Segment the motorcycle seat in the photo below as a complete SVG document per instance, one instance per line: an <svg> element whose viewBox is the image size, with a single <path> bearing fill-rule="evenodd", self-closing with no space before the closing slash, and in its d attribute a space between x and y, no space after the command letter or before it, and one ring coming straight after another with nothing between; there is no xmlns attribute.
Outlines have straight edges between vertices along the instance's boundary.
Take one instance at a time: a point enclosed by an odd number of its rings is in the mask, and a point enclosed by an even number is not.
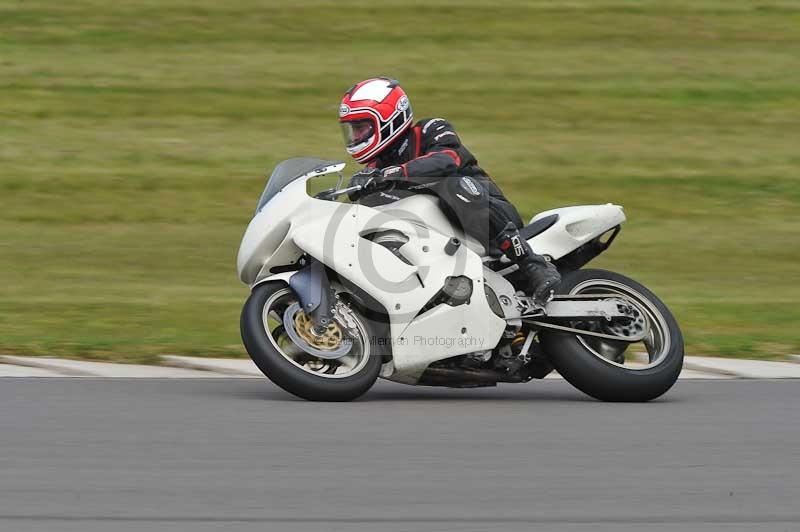
<svg viewBox="0 0 800 532"><path fill-rule="evenodd" d="M525 240L529 240L545 231L557 222L559 218L559 214L551 214L553 215L546 216L531 223L520 229L520 234Z"/></svg>

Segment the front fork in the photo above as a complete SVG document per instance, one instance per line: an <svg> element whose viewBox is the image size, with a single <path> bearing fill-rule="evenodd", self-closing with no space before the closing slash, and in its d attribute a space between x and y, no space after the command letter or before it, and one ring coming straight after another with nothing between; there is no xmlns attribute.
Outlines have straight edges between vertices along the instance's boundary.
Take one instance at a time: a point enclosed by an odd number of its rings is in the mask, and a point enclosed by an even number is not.
<svg viewBox="0 0 800 532"><path fill-rule="evenodd" d="M301 307L305 313L309 315L312 321L315 334L322 335L333 320L333 310L335 298L324 264L312 258L306 258L307 265L289 278L289 285L298 297Z"/></svg>

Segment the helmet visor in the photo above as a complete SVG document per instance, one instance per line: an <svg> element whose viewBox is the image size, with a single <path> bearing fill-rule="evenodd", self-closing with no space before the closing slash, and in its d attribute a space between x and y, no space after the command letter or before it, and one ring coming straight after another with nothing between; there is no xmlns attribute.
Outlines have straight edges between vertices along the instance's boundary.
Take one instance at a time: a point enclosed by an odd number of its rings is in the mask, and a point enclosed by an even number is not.
<svg viewBox="0 0 800 532"><path fill-rule="evenodd" d="M369 145L373 138L375 133L374 125L371 120L367 119L342 122L340 123L342 130L345 144L348 152L353 153L357 152Z"/></svg>

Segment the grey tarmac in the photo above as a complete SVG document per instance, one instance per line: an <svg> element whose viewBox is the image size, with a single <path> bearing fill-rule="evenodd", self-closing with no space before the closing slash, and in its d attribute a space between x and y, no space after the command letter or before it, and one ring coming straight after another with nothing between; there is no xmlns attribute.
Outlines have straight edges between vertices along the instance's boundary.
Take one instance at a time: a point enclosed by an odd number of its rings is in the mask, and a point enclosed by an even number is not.
<svg viewBox="0 0 800 532"><path fill-rule="evenodd" d="M559 379L471 390L423 388L380 382L360 401L344 404L311 403L295 399L262 379L196 379L0 378L0 531L101 531L312 530L383 531L508 530L623 531L800 530L800 380L683 380L660 400L645 404L609 404L592 401Z"/></svg>

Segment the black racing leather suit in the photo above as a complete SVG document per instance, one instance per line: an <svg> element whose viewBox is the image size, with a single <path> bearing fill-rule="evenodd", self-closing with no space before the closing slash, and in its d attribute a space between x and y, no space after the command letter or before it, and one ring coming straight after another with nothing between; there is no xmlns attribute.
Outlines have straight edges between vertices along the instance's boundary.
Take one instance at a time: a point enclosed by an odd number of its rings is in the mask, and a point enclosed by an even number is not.
<svg viewBox="0 0 800 532"><path fill-rule="evenodd" d="M464 231L475 238L488 250L497 247L494 239L510 222L515 229L523 226L522 221L515 207L508 201L499 188L479 165L472 153L463 145L450 123L442 118L420 120L402 136L384 150L368 167L389 170L388 178L398 181L398 185L389 191L376 193L362 198L361 203L371 206L389 203L416 193L434 194L440 198L442 208L451 221L459 224Z"/></svg>

